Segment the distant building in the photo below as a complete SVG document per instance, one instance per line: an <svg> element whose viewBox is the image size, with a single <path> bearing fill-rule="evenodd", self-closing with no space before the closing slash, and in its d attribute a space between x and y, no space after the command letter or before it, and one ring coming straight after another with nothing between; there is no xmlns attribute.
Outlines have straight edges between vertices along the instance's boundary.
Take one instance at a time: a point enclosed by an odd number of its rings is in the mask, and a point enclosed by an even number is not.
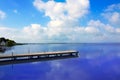
<svg viewBox="0 0 120 80"><path fill-rule="evenodd" d="M7 42L5 38L0 38L0 51L5 51L6 50L6 46Z"/></svg>
<svg viewBox="0 0 120 80"><path fill-rule="evenodd" d="M0 38L0 46L6 46L6 42L5 38Z"/></svg>

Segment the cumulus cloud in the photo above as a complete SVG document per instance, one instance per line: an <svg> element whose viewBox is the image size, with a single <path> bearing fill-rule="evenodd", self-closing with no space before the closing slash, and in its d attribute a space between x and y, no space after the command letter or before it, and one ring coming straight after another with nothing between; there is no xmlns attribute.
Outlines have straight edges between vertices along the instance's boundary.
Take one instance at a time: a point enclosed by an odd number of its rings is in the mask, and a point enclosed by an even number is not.
<svg viewBox="0 0 120 80"><path fill-rule="evenodd" d="M99 21L92 20L88 22L87 26L78 26L70 27L69 29L67 28L59 27L59 28L52 26L54 27L44 27L39 24L33 24L26 26L20 30L16 29L9 28L5 27L0 27L0 32L1 30L0 34L1 34L0 36L4 36L4 37L13 39L17 41L18 42L28 42L28 41L33 43L34 42L98 42L110 39L114 39L114 41L120 40L119 37L120 32L120 28L115 28L107 24L103 24L103 23ZM118 35L114 35L115 34L119 34ZM103 26L98 26L101 25ZM112 35L110 34L114 34ZM92 24L93 23L95 24ZM112 38L113 37L115 38Z"/></svg>
<svg viewBox="0 0 120 80"><path fill-rule="evenodd" d="M39 24L30 24L26 26L24 26L21 30L4 27L1 27L0 25L0 36L4 36L8 38L11 38L17 41L18 42L28 42L28 41L33 43L34 42L109 42L107 41L114 42L119 42L120 38L119 36L120 34L120 29L119 27L115 27L112 25L110 23L114 24L114 25L119 23L118 22L120 19L119 17L120 15L119 11L116 11L115 13L114 9L115 7L110 8L108 7L104 13L102 15L107 18L110 18L111 18L111 21L108 19L109 23L105 23L99 20L91 20L85 23L87 24L84 26L79 25L80 23L79 19L83 19L81 18L86 15L89 11L89 0L76 0L78 1L70 0L66 0L66 2L56 2L53 0L49 0L46 2L45 2L42 0L35 0L33 3L33 4L40 12L44 12L44 15L49 17L50 19L50 21L44 26L43 26ZM115 4L114 6L116 6ZM117 6L119 6L118 4ZM8 32L9 30L9 34Z"/></svg>
<svg viewBox="0 0 120 80"><path fill-rule="evenodd" d="M111 11L115 11L113 10L118 11L120 10L120 3L116 4L113 4L108 6L105 10L106 12Z"/></svg>
<svg viewBox="0 0 120 80"><path fill-rule="evenodd" d="M114 4L107 7L107 9L105 9L105 10L102 14L110 23L111 24L115 26L120 27L117 25L120 25L120 3L118 4Z"/></svg>
<svg viewBox="0 0 120 80"><path fill-rule="evenodd" d="M26 39L25 37L26 41L27 39L31 39L28 41L33 42L40 42L41 41L42 43L43 39L45 42L47 38L46 32L47 32L45 27L43 27L39 24L32 24L27 26L26 26L22 29L22 33L26 35Z"/></svg>
<svg viewBox="0 0 120 80"><path fill-rule="evenodd" d="M0 19L4 19L6 17L6 13L0 10Z"/></svg>
<svg viewBox="0 0 120 80"><path fill-rule="evenodd" d="M96 28L94 27L93 27L86 27L85 30L86 32L91 33L96 33L100 31Z"/></svg>
<svg viewBox="0 0 120 80"><path fill-rule="evenodd" d="M90 20L87 25L88 26L80 26L68 27L58 26L60 27L52 26L44 27L38 24L32 24L24 28L23 30L26 35L30 37L31 36L36 37L33 39L37 40L35 39L39 40L38 39L41 41L48 40L49 43L49 41L56 42L62 42L60 41L65 42L86 42L87 40L87 43L89 39L90 42L95 42L95 41L97 42L106 40L110 39L110 36L114 37L114 39L118 39L120 32L120 28L115 28L109 25L110 24L105 24L98 20ZM118 36L115 35L118 34Z"/></svg>
<svg viewBox="0 0 120 80"><path fill-rule="evenodd" d="M35 0L33 4L34 4L34 6L40 11L42 11L46 14L44 15L50 17L51 20L71 20L76 19L82 17L89 12L88 8L89 10L89 0L76 0L78 1L70 0L66 0L66 2L65 3L57 2L53 1L55 0L50 0L47 2L42 1L44 0Z"/></svg>
<svg viewBox="0 0 120 80"><path fill-rule="evenodd" d="M39 39L40 41L42 36L43 38L42 34L43 36L42 32L42 28L41 30L40 25L36 24L32 24L28 26L23 27L25 28L20 29L8 28L9 27L0 26L0 36L3 37L9 38L14 40L18 42L39 42Z"/></svg>
<svg viewBox="0 0 120 80"><path fill-rule="evenodd" d="M19 31L16 29L6 27L2 26L0 26L0 37L4 37L14 39L17 35L14 34L16 33L17 34Z"/></svg>
<svg viewBox="0 0 120 80"><path fill-rule="evenodd" d="M106 32L109 33L113 33L120 34L117 30L118 29L119 31L119 28L116 28L112 26L109 24L105 24L99 20L91 20L88 22L88 26L96 27L100 32L106 34Z"/></svg>
<svg viewBox="0 0 120 80"><path fill-rule="evenodd" d="M38 33L43 33L44 28L40 28L42 27L38 24L31 24L30 26L24 27L23 31L29 35L32 36L38 36L40 34Z"/></svg>
<svg viewBox="0 0 120 80"><path fill-rule="evenodd" d="M53 40L51 41L56 42L62 41L69 42L72 38L72 40L74 39L75 41L75 36L72 34L76 31L73 31L76 29L73 29L77 26L78 22L78 19L86 15L89 11L89 0L76 0L78 1L70 0L66 0L66 2L55 2L54 0L50 0L46 2L45 2L42 0L35 0L33 3L33 4L40 12L44 12L45 16L47 16L51 19L50 20L47 25L46 27L47 29L45 33L47 33L49 40Z"/></svg>

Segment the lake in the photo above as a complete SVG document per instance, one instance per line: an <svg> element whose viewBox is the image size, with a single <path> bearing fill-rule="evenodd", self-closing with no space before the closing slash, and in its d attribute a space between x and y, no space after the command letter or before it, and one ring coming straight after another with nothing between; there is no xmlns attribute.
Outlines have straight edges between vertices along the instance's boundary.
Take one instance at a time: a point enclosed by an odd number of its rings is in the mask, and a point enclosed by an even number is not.
<svg viewBox="0 0 120 80"><path fill-rule="evenodd" d="M11 48L4 53L0 53L1 54L11 54L12 52L15 54L26 53L43 52L52 51L71 50L75 50L79 51L79 54L80 56L76 58L62 59L45 61L41 61L28 63L14 64L8 65L4 65L0 66L0 80L120 80L120 43L105 43L107 44L102 43L96 44L98 43L83 43L79 44L35 44L21 45L15 46Z"/></svg>

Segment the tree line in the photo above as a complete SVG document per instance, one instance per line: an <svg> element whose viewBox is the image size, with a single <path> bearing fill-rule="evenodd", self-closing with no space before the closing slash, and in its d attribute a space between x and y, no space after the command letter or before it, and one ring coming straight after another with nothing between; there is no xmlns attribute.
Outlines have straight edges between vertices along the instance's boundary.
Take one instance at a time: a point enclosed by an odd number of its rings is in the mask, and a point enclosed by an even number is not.
<svg viewBox="0 0 120 80"><path fill-rule="evenodd" d="M7 39L3 37L1 37L0 40L0 42L4 41L5 42L5 46L11 47L12 46L16 45L17 43L13 40Z"/></svg>

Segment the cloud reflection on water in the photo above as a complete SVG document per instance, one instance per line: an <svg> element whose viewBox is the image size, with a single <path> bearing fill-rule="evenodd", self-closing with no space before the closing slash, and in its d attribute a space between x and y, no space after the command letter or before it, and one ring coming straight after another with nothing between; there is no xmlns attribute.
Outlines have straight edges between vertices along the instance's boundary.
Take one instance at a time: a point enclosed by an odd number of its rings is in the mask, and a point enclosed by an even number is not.
<svg viewBox="0 0 120 80"><path fill-rule="evenodd" d="M74 58L59 60L48 61L38 62L29 63L21 64L15 64L12 69L11 65L5 66L0 66L0 79L3 80L10 80L8 79L16 80L14 79L21 80L120 80L120 46L112 45L101 45L95 44L97 45L85 44L71 44L73 45L67 44L59 44L52 45L36 45L30 45L31 47L35 47L31 49L37 49L37 51L44 51L45 47L47 47L47 49L56 49L56 48L60 50L74 49L79 51L80 53L80 57L78 58ZM27 47L29 46L26 46L23 48ZM30 51L34 51L36 50L32 50ZM20 49L20 46L19 47Z"/></svg>

